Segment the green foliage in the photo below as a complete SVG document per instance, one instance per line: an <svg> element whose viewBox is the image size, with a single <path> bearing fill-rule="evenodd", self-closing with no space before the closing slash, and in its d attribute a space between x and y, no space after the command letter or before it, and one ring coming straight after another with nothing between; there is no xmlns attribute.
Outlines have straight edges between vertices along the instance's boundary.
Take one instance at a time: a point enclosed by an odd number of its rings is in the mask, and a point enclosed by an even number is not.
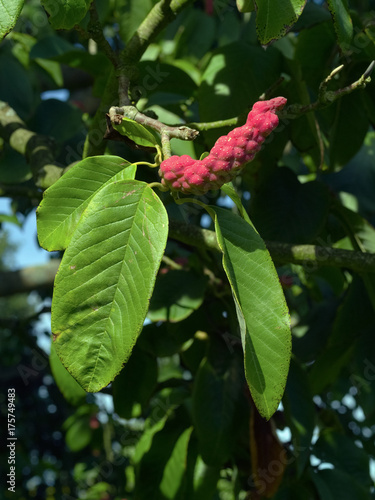
<svg viewBox="0 0 375 500"><path fill-rule="evenodd" d="M60 262L53 289L45 267L12 271L20 267L6 236L0 238L0 333L3 386L16 389L17 446L16 497L100 500L227 500L251 498L318 500L373 498L375 355L375 281L373 269L359 273L353 262L371 258L375 251L374 125L375 121L374 84L354 85L375 57L372 2L353 0L305 1L225 0L210 2L141 0L33 1L0 3L0 154L0 194L13 202L1 208L0 223L5 235L31 219L37 205L38 243ZM169 153L203 159L218 138L243 123L254 102L280 95L288 99L277 129L266 140L260 152L231 183L193 199L161 190L157 166ZM171 126L190 126L201 131L194 141L161 138L146 116ZM126 105L120 122L106 129L105 113L119 105L119 82L124 100L129 82L129 103L146 115L142 118ZM344 266L337 256L337 249L354 251ZM40 174L50 186L43 194L34 180ZM52 332L46 315L52 302ZM13 287L25 292L7 297ZM51 185L51 169L60 178ZM0 399L6 409L6 389ZM4 498L15 497L5 489Z"/></svg>
<svg viewBox="0 0 375 500"><path fill-rule="evenodd" d="M1 2L0 9L0 40L2 40L14 27L22 9L24 2L23 0L6 0Z"/></svg>
<svg viewBox="0 0 375 500"><path fill-rule="evenodd" d="M306 3L306 0L282 0L276 3L266 0L254 0L256 6L257 14L256 22L257 24L257 34L262 45L268 45L273 41L282 37L288 32L298 19L302 12Z"/></svg>
<svg viewBox="0 0 375 500"><path fill-rule="evenodd" d="M54 29L71 29L83 19L89 8L92 0L41 0L42 4L50 16L49 21Z"/></svg>

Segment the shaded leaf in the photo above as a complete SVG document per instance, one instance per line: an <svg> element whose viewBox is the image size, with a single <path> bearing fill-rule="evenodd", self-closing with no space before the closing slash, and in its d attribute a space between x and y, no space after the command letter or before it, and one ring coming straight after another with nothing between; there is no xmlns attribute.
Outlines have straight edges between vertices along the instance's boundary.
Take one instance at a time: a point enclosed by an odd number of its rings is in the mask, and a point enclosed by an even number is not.
<svg viewBox="0 0 375 500"><path fill-rule="evenodd" d="M143 323L166 242L168 229L167 215L161 201L145 183L134 181L120 181L106 186L93 198L85 211L65 253L55 280L55 289L52 304L52 330L55 336L56 351L64 365L85 390L95 393L113 380L129 357Z"/></svg>
<svg viewBox="0 0 375 500"><path fill-rule="evenodd" d="M236 42L215 50L202 76L201 84L198 90L198 98L200 117L201 121L214 121L237 116L244 112L244 102L250 108L258 99L260 95L278 79L282 70L282 57L279 51L271 47L267 51L242 42ZM228 128L208 132L204 133L212 141L216 140L220 135L228 133ZM227 105L230 98L230 106Z"/></svg>
<svg viewBox="0 0 375 500"><path fill-rule="evenodd" d="M305 371L296 361L292 360L288 376L284 400L285 413L291 429L293 438L293 444L298 474L301 475L307 464L310 453L310 447L315 424L315 409L309 384L309 380Z"/></svg>
<svg viewBox="0 0 375 500"><path fill-rule="evenodd" d="M353 24L350 15L347 0L327 0L328 6L333 18L335 30L337 37L338 42L342 50L347 51L351 49L350 44L352 39L353 33Z"/></svg>
<svg viewBox="0 0 375 500"><path fill-rule="evenodd" d="M327 430L320 435L320 436L313 449L314 455L324 463L331 463L337 469L347 473L350 477L361 485L370 487L371 483L369 472L370 467L369 462L369 457L366 451L358 447L351 438L342 434Z"/></svg>
<svg viewBox="0 0 375 500"><path fill-rule="evenodd" d="M114 156L99 156L86 158L69 169L60 179L44 192L43 199L37 210L37 219L38 237L40 245L48 251L62 250L67 247L83 213L96 193L107 183L128 179L134 179L136 167L122 158Z"/></svg>
<svg viewBox="0 0 375 500"><path fill-rule="evenodd" d="M169 270L166 274L162 274L157 278L153 295L151 299L148 316L151 321L162 321L177 322L186 318L202 305L207 279L205 276L198 276L195 272L180 270Z"/></svg>
<svg viewBox="0 0 375 500"><path fill-rule="evenodd" d="M144 408L154 390L156 385L158 368L156 357L140 349L136 345L128 361L119 375L114 381L112 386L114 407L115 411L120 417L128 419L139 415L139 410L135 416L135 406L139 405L140 409Z"/></svg>
<svg viewBox="0 0 375 500"><path fill-rule="evenodd" d="M291 28L302 13L307 0L279 0L278 2L274 2L267 0L254 0L257 13L256 20L257 32L259 40L262 45L267 45L275 40L283 37Z"/></svg>
<svg viewBox="0 0 375 500"><path fill-rule="evenodd" d="M168 461L165 466L163 476L160 485L160 490L163 495L163 498L169 499L173 499L177 498L177 494L182 488L185 477L187 464L187 454L189 441L194 427L189 427L179 437Z"/></svg>
<svg viewBox="0 0 375 500"><path fill-rule="evenodd" d="M92 0L40 0L43 6L49 14L49 21L54 29L71 29L83 19L89 8Z"/></svg>
<svg viewBox="0 0 375 500"><path fill-rule="evenodd" d="M52 373L56 383L61 392L67 401L74 405L79 405L86 396L86 392L82 388L70 374L62 364L59 358L56 353L54 345L52 343L51 347L51 351L49 359Z"/></svg>
<svg viewBox="0 0 375 500"><path fill-rule="evenodd" d="M330 198L328 188L318 181L313 181L302 184L291 170L285 167L280 167L275 170L272 176L268 178L256 193L252 200L251 211L253 221L263 238L278 241L292 243L308 243L313 241L324 227L330 206Z"/></svg>
<svg viewBox="0 0 375 500"><path fill-rule="evenodd" d="M290 359L291 341L288 312L281 286L275 268L263 241L253 227L242 218L224 209L209 207L215 214L215 225L218 241L223 253L223 265L231 285L239 318L245 359L245 368L246 378L254 401L261 415L269 419L276 410L284 391Z"/></svg>
<svg viewBox="0 0 375 500"><path fill-rule="evenodd" d="M207 358L202 361L195 378L193 394L193 419L198 439L200 454L207 465L214 466L220 466L230 458L235 442L235 431L239 429L235 418L238 410L238 400L243 391L243 385L245 381L241 378L241 373L233 362L224 373L218 373Z"/></svg>
<svg viewBox="0 0 375 500"><path fill-rule="evenodd" d="M319 500L336 500L338 497L341 500L351 500L355 498L357 500L370 500L371 497L369 492L366 488L355 481L349 474L337 469L323 469L312 475L312 478L319 495Z"/></svg>
<svg viewBox="0 0 375 500"><path fill-rule="evenodd" d="M353 93L339 100L336 105L334 120L331 128L330 135L331 148L330 149L330 161L332 170L338 166L342 167L359 151L363 143L369 127L369 122L366 111L363 105L362 96L358 93Z"/></svg>

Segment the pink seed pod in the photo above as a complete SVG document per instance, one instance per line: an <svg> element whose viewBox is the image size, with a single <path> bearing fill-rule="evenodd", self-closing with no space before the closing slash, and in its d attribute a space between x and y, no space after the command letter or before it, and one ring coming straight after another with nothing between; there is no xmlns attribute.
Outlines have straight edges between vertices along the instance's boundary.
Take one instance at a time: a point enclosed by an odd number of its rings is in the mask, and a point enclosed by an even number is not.
<svg viewBox="0 0 375 500"><path fill-rule="evenodd" d="M174 155L163 161L160 166L159 173L163 185L174 191L179 191L185 194L192 194L201 195L210 190L218 189L224 184L232 180L240 171L246 163L252 160L261 147L265 139L278 125L279 119L276 113L283 109L287 101L283 96L268 100L256 102L248 115L246 124L233 130L226 135L219 138L208 155L202 160L195 160L188 155L178 156Z"/></svg>

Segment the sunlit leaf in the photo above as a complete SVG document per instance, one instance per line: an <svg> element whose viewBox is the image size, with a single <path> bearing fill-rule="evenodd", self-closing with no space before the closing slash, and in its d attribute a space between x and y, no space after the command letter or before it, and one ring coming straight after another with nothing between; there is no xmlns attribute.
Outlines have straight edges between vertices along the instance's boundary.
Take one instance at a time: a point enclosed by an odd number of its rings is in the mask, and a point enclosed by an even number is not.
<svg viewBox="0 0 375 500"><path fill-rule="evenodd" d="M66 368L86 391L96 392L113 380L129 357L143 323L166 242L168 227L167 215L161 201L145 183L134 181L120 181L106 185L92 200L84 213L65 253L56 277L52 308L52 330L55 337L56 351Z"/></svg>

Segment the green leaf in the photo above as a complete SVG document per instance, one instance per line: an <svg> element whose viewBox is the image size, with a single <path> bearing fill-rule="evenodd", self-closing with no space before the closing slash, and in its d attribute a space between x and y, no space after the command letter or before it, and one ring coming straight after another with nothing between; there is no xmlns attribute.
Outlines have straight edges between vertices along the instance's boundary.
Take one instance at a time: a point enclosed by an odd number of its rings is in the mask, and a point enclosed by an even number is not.
<svg viewBox="0 0 375 500"><path fill-rule="evenodd" d="M55 337L56 351L64 365L81 386L88 392L96 392L112 381L129 357L143 324L157 273L164 250L168 231L168 220L164 205L147 184L135 181L119 181L106 185L91 201L84 213L65 253L55 280L55 288L52 303L52 330Z"/></svg>
<svg viewBox="0 0 375 500"><path fill-rule="evenodd" d="M49 21L54 29L71 29L83 19L89 8L92 0L40 0L49 15Z"/></svg>
<svg viewBox="0 0 375 500"><path fill-rule="evenodd" d="M168 413L150 427L145 429L135 448L135 452L132 460L135 465L139 464L144 456L150 449L152 445L155 435L164 428L168 418Z"/></svg>
<svg viewBox="0 0 375 500"><path fill-rule="evenodd" d="M60 179L44 192L43 199L37 210L37 219L38 237L40 245L48 251L62 250L67 247L83 213L93 197L105 184L121 180L134 179L136 167L122 158L114 156L99 156L86 158L69 169Z"/></svg>
<svg viewBox="0 0 375 500"><path fill-rule="evenodd" d="M31 111L34 105L34 99L36 95L29 73L17 59L4 51L5 52L0 52L0 68L6 68L6 71L0 71L0 78L1 100L9 104L23 120L29 118Z"/></svg>
<svg viewBox="0 0 375 500"><path fill-rule="evenodd" d="M259 40L262 45L267 45L275 40L283 37L291 28L302 13L307 0L280 0L277 2L270 0L254 0L255 2L257 13L256 20L257 32Z"/></svg>
<svg viewBox="0 0 375 500"><path fill-rule="evenodd" d="M292 360L286 386L284 404L286 417L292 432L294 449L296 454L296 464L299 477L304 470L309 459L311 442L315 425L315 409L309 385L309 381L306 372L297 362Z"/></svg>
<svg viewBox="0 0 375 500"><path fill-rule="evenodd" d="M122 418L131 418L135 416L139 416L139 410L137 415L133 414L139 408L143 409L147 403L156 386L158 369L156 357L138 348L138 343L132 353L129 360L119 375L113 382L113 399L115 412Z"/></svg>
<svg viewBox="0 0 375 500"><path fill-rule="evenodd" d="M334 467L349 474L352 479L357 481L361 485L371 486L369 455L364 449L359 448L357 444L348 436L332 431L326 429L320 436L313 448L313 453L316 457L324 462L332 463Z"/></svg>
<svg viewBox="0 0 375 500"><path fill-rule="evenodd" d="M122 135L126 136L137 144L142 146L151 147L155 147L158 143L156 137L144 126L129 118L123 117L121 124L117 125L113 123L113 128L116 130Z"/></svg>
<svg viewBox="0 0 375 500"><path fill-rule="evenodd" d="M136 452L137 466L136 470L135 493L134 498L141 500L146 500L151 498L154 500L165 500L165 498L179 498L178 494L174 497L172 493L179 489L178 483L182 478L186 464L182 457L187 455L185 451L191 430L191 422L185 407L181 406L171 412L168 419L164 422L164 417L150 431L146 431L140 442L143 441L141 451L137 444ZM155 414L158 415L166 408L160 404L155 409ZM172 476L174 471L177 475L177 483ZM142 452L142 457L139 462L139 453ZM152 436L144 437L152 432ZM161 430L155 431L157 426ZM163 493L161 489L163 483ZM169 411L173 409L170 406ZM168 406L171 404L167 401ZM180 464L177 460L181 460ZM168 472L166 476L166 469Z"/></svg>
<svg viewBox="0 0 375 500"><path fill-rule="evenodd" d="M24 155L22 155L11 148L9 144L5 143L2 150L0 160L0 182L4 182L6 184L17 184L29 180L32 176L30 166L26 160Z"/></svg>
<svg viewBox="0 0 375 500"><path fill-rule="evenodd" d="M239 399L243 392L245 381L241 376L236 363L232 363L224 373L218 373L206 357L202 362L196 375L193 393L193 418L199 444L199 451L206 464L212 466L219 466L223 464L229 459L235 443L235 433L239 426L236 419Z"/></svg>
<svg viewBox="0 0 375 500"><path fill-rule="evenodd" d="M0 3L0 41L13 29L20 14L23 6L24 2L23 0L2 0Z"/></svg>
<svg viewBox="0 0 375 500"><path fill-rule="evenodd" d="M337 37L338 42L342 50L347 51L351 49L350 45L353 35L353 24L350 16L348 7L347 0L327 0L328 7L332 15L334 23L334 26Z"/></svg>
<svg viewBox="0 0 375 500"><path fill-rule="evenodd" d="M325 185L318 181L313 181L302 184L291 170L285 167L281 167L276 169L270 177L264 182L252 199L251 212L253 221L263 238L278 241L292 243L308 243L313 241L323 229L328 215L331 200L329 192Z"/></svg>
<svg viewBox="0 0 375 500"><path fill-rule="evenodd" d="M273 47L265 51L259 47L252 46L242 42L236 42L215 50L205 69L198 92L199 113L201 121L212 121L230 118L244 113L244 102L250 107L257 101L260 95L278 79L282 70L282 57L280 52ZM220 135L228 133L228 128L204 133L212 141L217 139ZM229 98L231 105L227 106Z"/></svg>
<svg viewBox="0 0 375 500"><path fill-rule="evenodd" d="M156 2L156 0L125 0L127 1L116 2L114 15L116 20L119 24L121 39L126 43L128 42L151 9Z"/></svg>
<svg viewBox="0 0 375 500"><path fill-rule="evenodd" d="M181 270L170 270L165 274L160 275L157 279L153 295L151 300L148 314L148 318L152 321L163 321L176 322L181 321L186 318L202 305L204 297L207 280L206 276L199 276L193 272Z"/></svg>
<svg viewBox="0 0 375 500"><path fill-rule="evenodd" d="M223 253L223 264L231 286L239 316L245 360L245 368L246 378L254 401L261 415L269 419L276 410L284 392L290 359L291 345L291 334L289 324L288 310L275 268L263 241L255 229L242 218L225 209L209 207L215 214L215 225L218 241Z"/></svg>
<svg viewBox="0 0 375 500"><path fill-rule="evenodd" d="M90 415L83 415L76 418L74 422L71 424L67 430L65 438L67 445L72 452L77 452L83 449L91 443L93 431L90 427Z"/></svg>
<svg viewBox="0 0 375 500"><path fill-rule="evenodd" d="M49 359L52 373L56 383L61 392L67 401L74 405L79 405L86 396L86 392L82 388L70 374L62 364L59 358L56 353L54 345L52 343L51 347L51 351Z"/></svg>
<svg viewBox="0 0 375 500"><path fill-rule="evenodd" d="M362 97L360 93L353 93L339 100L336 104L334 120L330 130L330 140L331 144L330 153L330 165L333 172L337 166L342 167L358 152L363 145L365 138L369 128L369 122L366 111L364 107ZM355 122L355 127L352 126Z"/></svg>
<svg viewBox="0 0 375 500"><path fill-rule="evenodd" d="M251 12L255 10L255 7L254 0L236 0L237 10L238 8L239 12L245 13L246 12Z"/></svg>
<svg viewBox="0 0 375 500"><path fill-rule="evenodd" d="M57 99L45 99L38 106L29 125L30 129L43 135L53 137L59 145L60 145L78 133L82 133L83 122L82 119L82 111L70 104ZM60 117L57 121L56 117Z"/></svg>
<svg viewBox="0 0 375 500"><path fill-rule="evenodd" d="M180 95L184 97L190 97L197 88L196 84L188 72L171 64L160 63L159 61L149 61L141 61L137 67L139 74L137 89L142 95L148 97L155 93L166 92Z"/></svg>
<svg viewBox="0 0 375 500"><path fill-rule="evenodd" d="M196 461L194 473L194 482L193 486L194 490L194 500L205 500L211 498L213 498L216 491L216 486L219 478L220 472L220 467L213 467L209 466L202 460L201 456L198 456Z"/></svg>
<svg viewBox="0 0 375 500"><path fill-rule="evenodd" d="M178 439L169 459L165 466L162 480L160 484L160 490L164 497L162 497L171 500L177 498L176 496L180 489L183 485L183 481L186 473L187 458L188 446L192 431L193 431L193 426L184 431Z"/></svg>
<svg viewBox="0 0 375 500"><path fill-rule="evenodd" d="M325 469L323 470L318 470L316 474L312 474L312 479L317 490L320 500L335 500L339 498L341 500L350 500L354 499L359 500L370 500L371 497L368 489L358 483L348 474L338 469Z"/></svg>
<svg viewBox="0 0 375 500"><path fill-rule="evenodd" d="M0 213L0 225L5 222L7 223L14 224L20 227L22 226L16 214L8 215L10 214L4 214Z"/></svg>

